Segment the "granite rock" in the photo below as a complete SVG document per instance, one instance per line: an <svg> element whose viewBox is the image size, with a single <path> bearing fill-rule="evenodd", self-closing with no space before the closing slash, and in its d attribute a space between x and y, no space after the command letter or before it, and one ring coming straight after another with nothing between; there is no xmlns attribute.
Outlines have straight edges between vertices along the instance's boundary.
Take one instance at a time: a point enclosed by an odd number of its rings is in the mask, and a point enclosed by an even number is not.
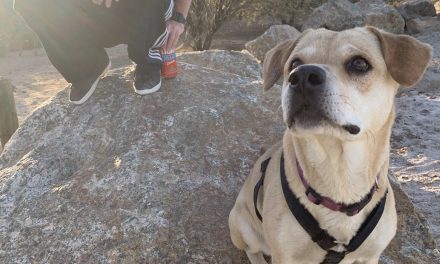
<svg viewBox="0 0 440 264"><path fill-rule="evenodd" d="M313 12L305 21L302 28L302 31L309 28L326 28L331 30L338 31L364 25L366 20L365 15L359 7L347 0L329 0L328 2L317 8Z"/></svg>
<svg viewBox="0 0 440 264"><path fill-rule="evenodd" d="M237 51L215 50L206 50L208 51L190 52L182 53L178 54L177 61L192 64L218 71L235 74L242 77L254 78L257 79L262 78L262 68L258 60L245 50L241 52Z"/></svg>
<svg viewBox="0 0 440 264"><path fill-rule="evenodd" d="M405 20L409 20L411 19L429 16L435 16L436 14L436 10L433 1L429 0L409 0L411 1L406 1L398 5L398 10Z"/></svg>
<svg viewBox="0 0 440 264"><path fill-rule="evenodd" d="M0 263L248 263L244 253L235 249L230 240L227 225L227 217L245 178L261 151L280 140L284 128L279 109L279 85L268 93L262 94L261 79L252 75L258 67L253 67L246 73L229 72L226 68L210 69L221 64L222 55L225 59L224 64L237 64L250 58L242 53L220 52L183 54L184 61L200 62L202 66L180 62L180 75L175 79L163 82L160 92L147 96L136 96L131 89L132 67L115 69L100 82L95 93L88 102L80 106L68 104L68 90L62 91L26 119L8 143L0 157ZM383 263L425 263L437 263L435 247L423 216L417 213L398 185L394 183L399 214L399 232L383 256Z"/></svg>
<svg viewBox="0 0 440 264"><path fill-rule="evenodd" d="M291 1L293 2L289 5L289 10L284 15L286 16L284 21L291 25L298 29L300 29L302 26L304 22L313 12L315 8L317 8L328 1L329 0L303 0L299 1ZM283 4L283 1L277 1L281 4ZM288 16L287 15L288 12Z"/></svg>
<svg viewBox="0 0 440 264"><path fill-rule="evenodd" d="M374 26L389 32L397 34L401 34L404 32L405 22L403 18L396 9L392 6L387 4L382 0L362 0L354 4L362 10L365 15L365 24L370 26Z"/></svg>
<svg viewBox="0 0 440 264"><path fill-rule="evenodd" d="M387 4L382 0L362 0L358 1L338 0L329 0L328 2L316 9L314 11L304 23L302 29L303 30L310 28L326 28L332 30L339 31L359 26L371 25L393 33L403 33L405 24L404 20L396 9L392 6Z"/></svg>
<svg viewBox="0 0 440 264"><path fill-rule="evenodd" d="M6 146L0 158L0 263L229 263L244 259L244 255L232 246L227 226L227 217L244 179L264 146L268 147L278 138L284 128L278 113L278 96L263 96L260 80L181 62L179 78L165 82L158 93L143 97L135 95L131 89L132 68L122 68L113 71L100 82L95 93L88 102L78 107L68 103L68 90L61 92L27 118ZM225 65L248 60L248 56L235 54L236 61L224 61ZM210 61L194 53L192 61Z"/></svg>
<svg viewBox="0 0 440 264"><path fill-rule="evenodd" d="M407 21L406 20L406 24L407 32L410 34L415 34L423 32L437 32L437 34L440 30L440 14L439 16L429 17L423 17L411 19Z"/></svg>
<svg viewBox="0 0 440 264"><path fill-rule="evenodd" d="M259 37L245 44L246 49L255 57L259 60L263 62L266 52L268 51L279 43L285 40L298 38L301 34L297 29L291 26L287 25L276 25L271 27L263 34Z"/></svg>

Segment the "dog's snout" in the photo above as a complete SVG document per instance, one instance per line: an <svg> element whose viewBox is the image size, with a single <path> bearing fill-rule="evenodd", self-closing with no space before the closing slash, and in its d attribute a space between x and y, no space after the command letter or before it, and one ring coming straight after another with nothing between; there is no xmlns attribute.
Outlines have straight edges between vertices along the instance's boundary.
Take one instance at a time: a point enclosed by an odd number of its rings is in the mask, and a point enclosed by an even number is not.
<svg viewBox="0 0 440 264"><path fill-rule="evenodd" d="M292 86L297 86L302 89L307 90L307 89L321 87L325 83L326 77L326 72L321 68L317 66L311 65L302 65L295 69L291 74L289 78L289 81Z"/></svg>
<svg viewBox="0 0 440 264"><path fill-rule="evenodd" d="M326 82L327 74L325 70L319 66L310 64L305 64L297 67L289 74L289 86L285 97L289 108L285 114L286 122L289 126L290 125L298 121L304 124L318 123L326 117L326 104L328 103L325 98L326 92Z"/></svg>

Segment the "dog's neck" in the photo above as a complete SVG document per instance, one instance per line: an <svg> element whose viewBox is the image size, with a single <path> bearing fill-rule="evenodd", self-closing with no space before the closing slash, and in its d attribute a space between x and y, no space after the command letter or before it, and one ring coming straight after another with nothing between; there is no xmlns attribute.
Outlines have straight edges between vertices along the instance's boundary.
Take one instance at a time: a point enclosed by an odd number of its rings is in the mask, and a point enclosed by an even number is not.
<svg viewBox="0 0 440 264"><path fill-rule="evenodd" d="M382 128L373 135L365 136L361 139L354 141L342 141L334 137L319 135L298 136L289 132L285 134L284 141L285 155L287 159L297 159L304 172L304 176L310 184L319 194L332 198L334 201L349 204L357 202L363 198L370 190L375 183L377 174L380 174L379 188L385 187L388 181L387 176L389 157L389 143L392 123L394 118L394 113L391 113L388 121ZM290 175L297 175L296 171Z"/></svg>

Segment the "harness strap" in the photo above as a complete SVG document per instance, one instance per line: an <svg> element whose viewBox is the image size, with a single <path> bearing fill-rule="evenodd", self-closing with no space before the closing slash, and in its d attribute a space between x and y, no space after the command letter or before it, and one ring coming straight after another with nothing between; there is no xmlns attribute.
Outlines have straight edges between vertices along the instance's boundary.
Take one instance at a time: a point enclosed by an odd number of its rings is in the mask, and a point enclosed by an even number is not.
<svg viewBox="0 0 440 264"><path fill-rule="evenodd" d="M323 250L327 251L327 255L321 264L335 264L340 262L345 256L347 254L356 250L368 237L377 225L383 213L386 202L387 194L387 190L384 196L376 206L370 213L361 226L354 237L350 241L348 245L344 245L346 251L338 252L329 249L337 245L338 245L335 238L329 234L326 230L321 228L316 220L305 207L301 204L299 200L291 190L288 184L284 166L284 156L282 152L280 162L280 175L283 192L288 206L292 213L299 223L309 235L313 241L319 245Z"/></svg>
<svg viewBox="0 0 440 264"><path fill-rule="evenodd" d="M374 229L379 221L383 213L386 201L387 191L384 196L379 203L373 210L366 219L361 226L356 235L352 238L346 247L345 245L346 251L341 252L337 252L332 250L328 250L324 260L320 264L336 264L340 262L345 256L347 254L354 251L359 248L362 244L368 237Z"/></svg>
<svg viewBox="0 0 440 264"><path fill-rule="evenodd" d="M290 210L301 226L309 235L314 243L316 243L324 250L328 252L321 264L336 264L343 260L346 254L354 251L359 248L372 232L377 225L384 211L388 191L384 192L386 193L364 221L354 237L350 241L348 245L338 244L336 239L332 236L324 229L321 228L316 220L299 200L291 190L288 183L285 171L284 162L284 156L282 152L280 160L280 176L283 193L287 204ZM257 203L259 191L264 182L265 174L271 158L262 161L260 170L262 175L260 179L255 186L253 194L255 211L258 218L262 221L262 217L257 207ZM330 249L337 245L343 245L346 250L339 252Z"/></svg>
<svg viewBox="0 0 440 264"><path fill-rule="evenodd" d="M304 206L300 203L298 199L290 189L285 172L284 163L284 156L285 155L281 154L280 165L281 183L284 196L288 206L290 210L299 223L302 227L310 236L313 242L317 243L320 247L326 251L338 244L335 243L336 239L329 234L326 230L320 228L319 224L316 220Z"/></svg>
<svg viewBox="0 0 440 264"><path fill-rule="evenodd" d="M269 159L264 160L261 164L260 171L262 176L261 177L254 188L254 191L253 196L255 212L259 220L262 221L262 217L257 207L257 203L259 191L264 182L264 180L267 168L271 159L271 157L267 158Z"/></svg>
<svg viewBox="0 0 440 264"><path fill-rule="evenodd" d="M324 260L320 263L323 264L337 264L345 257L346 253L345 251L341 252L337 252L332 250L328 250L330 251L327 251L327 255L326 255Z"/></svg>
<svg viewBox="0 0 440 264"><path fill-rule="evenodd" d="M361 226L354 237L350 241L346 247L347 251L352 252L359 248L361 245L373 231L377 225L380 219L383 214L387 198L388 190L386 190L384 195L380 201L376 206L370 213Z"/></svg>

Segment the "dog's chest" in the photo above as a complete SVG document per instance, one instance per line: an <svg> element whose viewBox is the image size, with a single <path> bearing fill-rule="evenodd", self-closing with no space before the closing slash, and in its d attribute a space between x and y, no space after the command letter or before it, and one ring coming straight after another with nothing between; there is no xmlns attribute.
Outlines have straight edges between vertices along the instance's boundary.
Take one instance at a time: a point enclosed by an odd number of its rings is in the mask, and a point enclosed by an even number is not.
<svg viewBox="0 0 440 264"><path fill-rule="evenodd" d="M329 234L336 238L339 243L348 244L352 237L354 237L357 231L358 231L364 220L364 218L360 215L353 216L349 217L342 213L336 212L327 212L326 213L327 209L320 208L321 213L315 213L314 217L318 222L321 228L327 230Z"/></svg>

